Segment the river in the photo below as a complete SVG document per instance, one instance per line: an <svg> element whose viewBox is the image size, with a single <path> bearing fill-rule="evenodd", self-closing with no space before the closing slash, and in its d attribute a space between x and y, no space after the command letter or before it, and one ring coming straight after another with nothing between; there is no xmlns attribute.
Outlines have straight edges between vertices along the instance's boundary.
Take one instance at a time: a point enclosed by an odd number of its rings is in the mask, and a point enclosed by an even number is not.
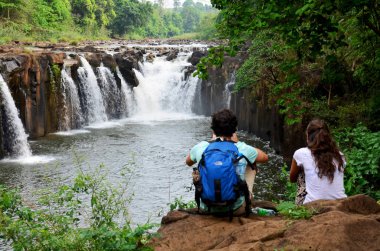
<svg viewBox="0 0 380 251"><path fill-rule="evenodd" d="M133 198L128 207L132 224L159 223L163 215L168 212L170 203L180 197L185 203L194 199L191 176L192 169L186 166L184 161L191 147L201 140L207 140L211 138L210 118L193 114L191 110L193 100L197 94L199 81L193 77L184 81L184 69L190 64L186 61L190 53L180 53L176 60L168 61L164 58L156 58L153 63L143 62L136 73L140 85L130 90L122 78L122 99L125 118L113 120L105 110L118 109L121 101L110 103L113 92L105 88L116 83L103 65L95 70L81 57L82 65L79 69L80 83L74 83L69 73L63 68L62 73L67 106L62 112L62 131L22 143L26 148L30 148L32 154L20 154L0 161L0 183L19 188L26 205L37 206L37 191L44 189L52 192L60 185L72 183L79 170L91 171L102 164L109 173L109 180L114 184L124 184L128 179L122 175L126 170L131 178L126 191ZM272 200L280 197L284 189L280 177L283 160L269 147L269 143L257 139L254 135L239 131L239 139L265 150L270 155L270 161L259 166L259 173L256 179L255 191L256 199ZM77 88L81 88L82 96L87 96L87 102L80 102ZM71 118L64 114L67 110L72 110ZM79 129L69 128L75 124L81 125ZM17 110L13 108L13 117L17 117ZM10 124L6 127L12 129L15 125ZM9 94L8 100L11 104L12 99ZM17 120L15 124L20 124L19 119L12 119Z"/></svg>

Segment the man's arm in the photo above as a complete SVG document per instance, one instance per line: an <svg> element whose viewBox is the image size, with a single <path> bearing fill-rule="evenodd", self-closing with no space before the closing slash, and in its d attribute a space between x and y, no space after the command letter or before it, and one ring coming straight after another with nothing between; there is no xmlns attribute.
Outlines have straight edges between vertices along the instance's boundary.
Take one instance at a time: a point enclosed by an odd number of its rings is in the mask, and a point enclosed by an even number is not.
<svg viewBox="0 0 380 251"><path fill-rule="evenodd" d="M257 156L255 162L259 163L263 163L268 161L268 155L264 152L261 150L257 148L254 149L257 151Z"/></svg>

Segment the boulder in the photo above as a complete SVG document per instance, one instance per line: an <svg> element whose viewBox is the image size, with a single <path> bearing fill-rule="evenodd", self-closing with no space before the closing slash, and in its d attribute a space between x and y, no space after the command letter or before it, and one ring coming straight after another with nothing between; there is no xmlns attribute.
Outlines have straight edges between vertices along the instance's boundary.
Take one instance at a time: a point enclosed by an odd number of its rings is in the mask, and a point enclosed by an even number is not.
<svg viewBox="0 0 380 251"><path fill-rule="evenodd" d="M140 51L130 50L122 53L118 53L114 55L114 58L116 62L123 77L128 84L135 87L139 85L138 80L135 73L133 69L139 69L139 62L143 61L143 55Z"/></svg>
<svg viewBox="0 0 380 251"><path fill-rule="evenodd" d="M191 56L188 60L192 65L197 65L202 57L206 56L207 54L207 52L201 51L194 51Z"/></svg>
<svg viewBox="0 0 380 251"><path fill-rule="evenodd" d="M235 250L342 250L379 250L380 244L380 205L376 201L365 195L357 195L346 199L331 201L320 201L307 205L318 209L319 213L307 220L297 220L287 219L282 216L261 217L253 215L249 217L234 217L230 223L228 217L224 218L196 214L192 211L171 211L162 219L162 223L157 236L149 244L157 251L171 251L216 250L220 251Z"/></svg>
<svg viewBox="0 0 380 251"><path fill-rule="evenodd" d="M167 55L166 59L167 61L171 61L177 58L179 51L180 50L176 49L174 50L170 50L168 54Z"/></svg>
<svg viewBox="0 0 380 251"><path fill-rule="evenodd" d="M153 63L155 56L153 53L149 53L146 57L146 61L152 63Z"/></svg>

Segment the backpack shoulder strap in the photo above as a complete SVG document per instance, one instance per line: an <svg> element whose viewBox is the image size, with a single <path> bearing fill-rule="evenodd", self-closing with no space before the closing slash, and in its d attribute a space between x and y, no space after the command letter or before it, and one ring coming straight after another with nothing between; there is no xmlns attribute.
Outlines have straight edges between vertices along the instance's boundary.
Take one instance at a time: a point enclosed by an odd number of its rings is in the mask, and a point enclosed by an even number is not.
<svg viewBox="0 0 380 251"><path fill-rule="evenodd" d="M239 161L244 158L247 162L247 163L251 168L252 170L256 170L257 172L257 167L256 162L254 162L252 163L245 155L241 154L240 154L236 161L238 162Z"/></svg>

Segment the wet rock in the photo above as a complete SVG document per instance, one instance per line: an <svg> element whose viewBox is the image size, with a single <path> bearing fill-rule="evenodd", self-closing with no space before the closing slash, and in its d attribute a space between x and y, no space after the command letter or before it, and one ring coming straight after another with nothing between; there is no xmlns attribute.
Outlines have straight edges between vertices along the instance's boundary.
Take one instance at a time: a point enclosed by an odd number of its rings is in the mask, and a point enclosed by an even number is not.
<svg viewBox="0 0 380 251"><path fill-rule="evenodd" d="M24 125L24 127L30 138L34 138L46 135L48 133L57 131L58 125L57 115L60 109L59 105L60 103L59 91L60 71L63 65L65 55L62 53L55 53L44 51L35 51L31 52L18 54L0 54L0 71L8 85L11 91L14 100L20 112L20 118Z"/></svg>
<svg viewBox="0 0 380 251"><path fill-rule="evenodd" d="M117 64L113 56L109 54L102 54L101 59L105 67L108 67L112 71L114 72L116 70Z"/></svg>
<svg viewBox="0 0 380 251"><path fill-rule="evenodd" d="M188 61L193 65L197 65L202 57L206 56L207 54L206 52L200 51L194 51Z"/></svg>
<svg viewBox="0 0 380 251"><path fill-rule="evenodd" d="M88 61L91 66L95 68L100 66L102 61L102 54L98 53L86 53L85 56L86 60Z"/></svg>
<svg viewBox="0 0 380 251"><path fill-rule="evenodd" d="M146 61L152 63L153 63L155 56L153 53L149 53L146 57Z"/></svg>
<svg viewBox="0 0 380 251"><path fill-rule="evenodd" d="M175 49L177 50L173 50L169 51L169 53L167 55L166 59L167 61L171 61L177 58L179 51L180 50Z"/></svg>
<svg viewBox="0 0 380 251"><path fill-rule="evenodd" d="M196 67L192 65L190 66L186 66L184 74L186 80L187 79L188 79L192 73L196 70Z"/></svg>
<svg viewBox="0 0 380 251"><path fill-rule="evenodd" d="M138 86L138 80L135 73L133 69L139 69L139 67L138 63L142 61L143 59L143 55L141 51L129 50L131 51L126 51L122 53L114 54L114 58L117 64L122 75L127 83L132 86Z"/></svg>

